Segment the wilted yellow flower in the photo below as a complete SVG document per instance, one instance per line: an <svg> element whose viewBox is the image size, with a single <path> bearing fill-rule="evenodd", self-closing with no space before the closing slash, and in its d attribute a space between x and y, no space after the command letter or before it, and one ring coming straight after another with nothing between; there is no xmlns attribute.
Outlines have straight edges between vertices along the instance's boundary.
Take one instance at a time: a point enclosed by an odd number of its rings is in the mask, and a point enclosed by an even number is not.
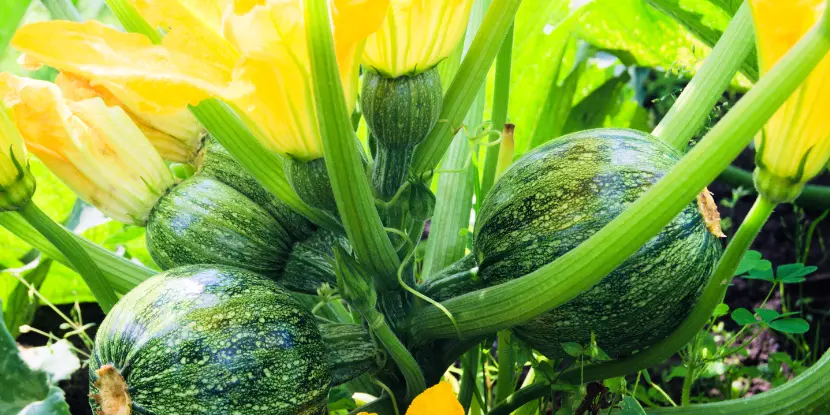
<svg viewBox="0 0 830 415"><path fill-rule="evenodd" d="M465 33L472 0L391 0L391 4L387 12L381 28L367 39L364 55L364 62L371 67L385 76L391 78L423 72L433 67L452 53Z"/></svg>
<svg viewBox="0 0 830 415"><path fill-rule="evenodd" d="M301 0L231 0L215 1L193 0L131 0L139 13L154 27L163 27L165 32L161 45L154 45L144 36L119 32L97 23L44 22L30 29L25 52L33 59L46 64L61 63L77 76L94 81L94 85L105 85L117 98L124 99L111 89L117 87L129 92L128 97L153 114L169 114L210 97L219 97L231 104L259 141L269 150L301 160L310 160L323 156L312 97L312 82L306 42L303 4ZM358 61L365 38L379 26L390 0L331 0L336 51L348 106L353 109L356 100Z"/></svg>
<svg viewBox="0 0 830 415"><path fill-rule="evenodd" d="M0 98L10 110L28 148L57 176L82 199L95 206L112 218L125 223L143 225L156 202L173 183L172 175L158 153L121 107L108 107L100 97L76 101L65 100L56 84L17 77L4 72L0 76Z"/></svg>
<svg viewBox="0 0 830 415"><path fill-rule="evenodd" d="M60 70L61 74L56 82L66 97L75 100L100 96L108 106L118 105L124 109L142 130L165 159L178 162L188 162L196 155L204 129L185 106L171 107L157 105L149 94L141 90L149 82L160 82L150 77L144 80L138 79L134 73L118 74L105 71L93 66L88 66L89 62L109 60L111 65L122 67L135 58L133 63L146 65L142 73L151 72L170 56L152 54L132 54L151 44L143 36L125 34L111 40L112 44L103 44L97 40L116 31L93 21L82 24L60 21L34 23L19 28L12 41L12 45L25 53L23 61L28 68L33 69L45 64ZM79 43L84 45L82 49L75 47Z"/></svg>
<svg viewBox="0 0 830 415"><path fill-rule="evenodd" d="M35 189L35 181L28 167L26 148L22 138L11 118L1 99L0 102L0 212L19 209L31 198Z"/></svg>
<svg viewBox="0 0 830 415"><path fill-rule="evenodd" d="M762 132L755 139L757 154L756 186L761 193L776 202L792 201L800 192L804 183L819 174L826 166L830 157L830 81L830 56L824 58L809 76L767 123ZM762 0L751 0L751 5L755 25L761 73L769 71L775 64L821 17L826 6L826 0L794 0L790 1Z"/></svg>

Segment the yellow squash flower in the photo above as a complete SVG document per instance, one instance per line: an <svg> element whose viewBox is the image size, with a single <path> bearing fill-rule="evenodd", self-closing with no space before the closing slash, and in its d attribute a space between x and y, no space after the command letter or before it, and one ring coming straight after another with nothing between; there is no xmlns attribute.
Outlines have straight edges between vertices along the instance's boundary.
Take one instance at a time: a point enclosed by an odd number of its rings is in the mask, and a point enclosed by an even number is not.
<svg viewBox="0 0 830 415"><path fill-rule="evenodd" d="M75 101L65 99L56 85L48 82L16 77L7 73L0 73L0 98L10 110L27 147L57 176L82 199L98 208L109 217L125 223L143 225L156 202L173 184L173 177L159 154L121 107L108 107L100 97Z"/></svg>
<svg viewBox="0 0 830 415"><path fill-rule="evenodd" d="M180 0L131 0L137 11L154 27L163 27L165 32L161 45L154 45L144 36L119 32L97 23L44 22L28 31L31 35L23 49L31 59L47 64L60 63L74 75L94 81L94 85L106 85L111 92L115 86L152 113L169 114L210 97L219 97L231 104L259 141L271 151L301 160L312 160L323 155L312 98L310 63L306 44L303 2L299 0L238 0L234 1ZM390 0L331 0L335 45L347 102L350 109L355 105L359 58L365 38L379 27Z"/></svg>
<svg viewBox="0 0 830 415"><path fill-rule="evenodd" d="M23 64L32 70L44 64L57 68L61 73L56 82L66 97L77 100L99 96L110 106L118 105L123 108L143 131L165 159L178 162L188 162L195 156L203 134L203 128L185 106L171 107L158 106L142 89L151 78L144 81L136 78L135 73L115 74L90 66L86 63L106 59L114 67L124 67L132 57L138 60L132 63L146 65L142 72L152 72L172 57L161 53L157 56L152 53L134 54L130 52L151 52L143 48L151 44L142 36L122 34L109 45L96 40L116 31L93 21L82 24L60 21L31 23L19 29L12 40L12 45L24 53ZM81 50L74 46L80 43L85 44ZM159 80L152 81L160 86Z"/></svg>
<svg viewBox="0 0 830 415"><path fill-rule="evenodd" d="M388 78L394 78L404 75L411 75L423 72L433 67L452 53L464 35L471 6L473 0L392 0L381 28L367 40L363 58L366 64Z"/></svg>
<svg viewBox="0 0 830 415"><path fill-rule="evenodd" d="M464 415L464 410L453 392L452 387L448 382L441 382L429 388L415 398L408 409L405 415ZM379 414L373 413L362 412L357 415L377 415Z"/></svg>
<svg viewBox="0 0 830 415"><path fill-rule="evenodd" d="M756 186L761 193L776 202L792 201L800 192L804 183L819 174L826 166L830 155L830 56L823 59L804 82L778 110L755 139L757 154ZM751 0L751 4L756 33L760 67L762 74L770 70L787 52L821 17L826 6L826 0Z"/></svg>
<svg viewBox="0 0 830 415"><path fill-rule="evenodd" d="M31 198L35 189L35 180L28 167L26 147L22 138L13 121L10 113L5 107L0 99L0 212L19 209Z"/></svg>

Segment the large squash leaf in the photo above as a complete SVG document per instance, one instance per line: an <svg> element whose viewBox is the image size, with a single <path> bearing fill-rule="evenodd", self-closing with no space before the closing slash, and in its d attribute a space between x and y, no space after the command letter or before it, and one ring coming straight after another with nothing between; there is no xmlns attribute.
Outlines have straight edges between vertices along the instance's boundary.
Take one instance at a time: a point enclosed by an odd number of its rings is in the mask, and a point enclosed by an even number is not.
<svg viewBox="0 0 830 415"><path fill-rule="evenodd" d="M49 378L45 372L32 370L21 358L16 343L6 328L2 318L0 318L0 413L4 414L33 415L70 415L69 408L64 399L62 390L49 384Z"/></svg>

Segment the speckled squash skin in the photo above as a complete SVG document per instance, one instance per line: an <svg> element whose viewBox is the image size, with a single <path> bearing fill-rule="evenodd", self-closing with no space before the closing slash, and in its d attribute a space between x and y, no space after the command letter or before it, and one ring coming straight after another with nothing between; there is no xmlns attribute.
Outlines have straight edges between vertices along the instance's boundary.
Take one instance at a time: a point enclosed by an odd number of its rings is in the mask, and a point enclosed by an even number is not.
<svg viewBox="0 0 830 415"><path fill-rule="evenodd" d="M324 413L331 377L321 336L311 313L272 281L257 274L233 268L189 266L171 270L148 279L121 299L100 325L90 363L90 403L94 412L101 409L95 398L100 391L95 385L98 370L105 365L113 365L125 380L132 403L131 414L158 415L234 414L257 415L316 415Z"/></svg>
<svg viewBox="0 0 830 415"><path fill-rule="evenodd" d="M592 235L613 219L665 174L680 158L675 151L654 137L638 131L618 129L595 129L563 136L524 156L506 172L483 202L474 239L474 251L479 267L479 274L487 285L495 285L527 274L564 254ZM525 324L514 328L514 332L531 346L549 357L565 357L561 342L575 342L588 345L594 331L599 346L612 357L626 355L649 346L666 336L680 324L693 306L722 252L721 242L708 231L695 203L690 203L672 222L631 257L594 287L565 304Z"/></svg>
<svg viewBox="0 0 830 415"><path fill-rule="evenodd" d="M268 212L245 196L229 186L213 178L195 175L177 185L161 198L151 212L147 225L146 243L153 258L159 266L165 269L194 264L220 264L238 267L275 277L281 273L294 242L286 230Z"/></svg>
<svg viewBox="0 0 830 415"><path fill-rule="evenodd" d="M232 155L213 138L207 135L204 143L202 155L199 164L198 175L212 177L233 188L247 197L270 213L295 241L303 241L313 233L315 226L307 219L294 211L286 204L268 191L235 160Z"/></svg>

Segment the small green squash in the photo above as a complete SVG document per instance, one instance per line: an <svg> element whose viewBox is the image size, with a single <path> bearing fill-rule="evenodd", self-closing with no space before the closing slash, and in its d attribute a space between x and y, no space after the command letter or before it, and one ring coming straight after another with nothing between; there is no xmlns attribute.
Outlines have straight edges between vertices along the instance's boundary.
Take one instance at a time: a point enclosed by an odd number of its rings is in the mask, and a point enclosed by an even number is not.
<svg viewBox="0 0 830 415"><path fill-rule="evenodd" d="M481 277L487 285L495 285L527 274L565 254L611 221L667 172L679 160L679 154L653 136L632 130L612 129L597 129L566 135L522 157L501 178L483 202L479 214L473 246ZM696 203L691 203L667 226L636 253L594 287L565 304L525 324L514 328L514 332L531 346L549 357L564 357L562 342L589 344L593 332L600 347L613 358L647 347L665 337L681 323L693 306L721 254L721 242L708 230Z"/></svg>
<svg viewBox="0 0 830 415"><path fill-rule="evenodd" d="M271 415L317 415L325 411L331 375L323 340L311 313L273 281L257 274L229 267L190 266L171 270L148 279L121 299L101 324L90 361L90 404L94 412L103 415L216 415L220 414Z"/></svg>
<svg viewBox="0 0 830 415"><path fill-rule="evenodd" d="M195 175L178 184L159 200L151 212L147 225L147 246L154 260L164 269L193 264L220 264L239 267L275 277L281 273L294 242L286 229L263 208L231 187L213 178Z"/></svg>

